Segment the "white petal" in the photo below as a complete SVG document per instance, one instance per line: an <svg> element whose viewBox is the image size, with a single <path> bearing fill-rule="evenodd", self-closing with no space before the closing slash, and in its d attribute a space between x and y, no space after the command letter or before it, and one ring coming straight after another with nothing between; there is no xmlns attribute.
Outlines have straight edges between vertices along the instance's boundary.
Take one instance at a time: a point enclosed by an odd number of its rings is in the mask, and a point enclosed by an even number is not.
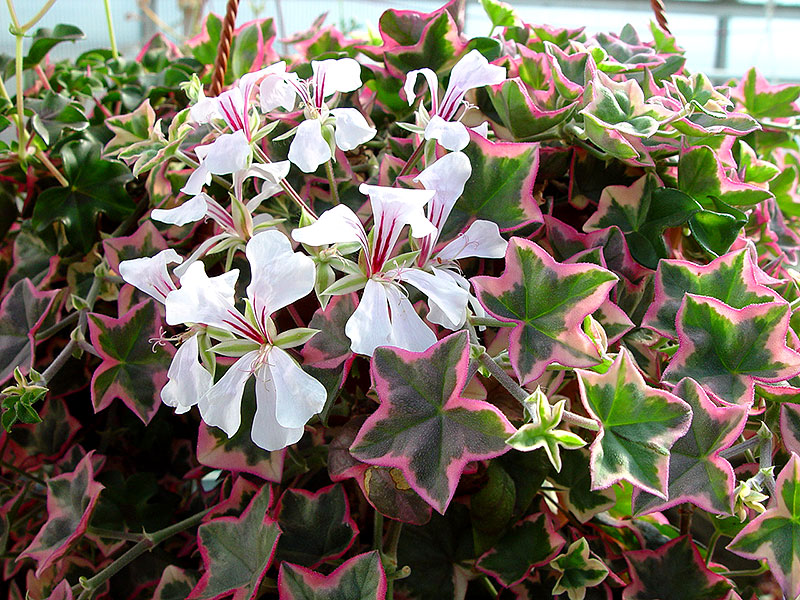
<svg viewBox="0 0 800 600"><path fill-rule="evenodd" d="M337 146L344 151L349 151L370 140L375 136L377 130L369 125L365 118L357 109L351 108L339 108L331 110L331 114L336 118L335 129L335 141Z"/></svg>
<svg viewBox="0 0 800 600"><path fill-rule="evenodd" d="M161 400L168 406L176 408L176 413L180 414L188 411L190 407L198 403L200 399L213 385L213 376L206 370L198 359L199 349L197 335L193 335L181 344L173 358L167 374L169 380L161 392Z"/></svg>
<svg viewBox="0 0 800 600"><path fill-rule="evenodd" d="M463 192L466 182L470 178L472 171L470 162L466 154L459 152L452 152L444 156L422 171L414 180L420 182L426 189L436 191L435 195L426 207L429 220L440 230L446 221L454 205Z"/></svg>
<svg viewBox="0 0 800 600"><path fill-rule="evenodd" d="M427 349L437 341L434 333L424 322L417 313L407 297L395 286L385 286L391 314L391 326L390 345L415 352L421 352Z"/></svg>
<svg viewBox="0 0 800 600"><path fill-rule="evenodd" d="M286 70L286 65L285 61L280 61L257 71L244 74L240 79L237 87L241 90L244 99L249 103L251 99L250 96L254 87L267 76L271 74L283 74Z"/></svg>
<svg viewBox="0 0 800 600"><path fill-rule="evenodd" d="M164 302L167 296L177 289L167 270L167 264L181 263L183 259L172 249L165 249L154 256L123 261L119 263L119 272L122 278L128 283L159 301Z"/></svg>
<svg viewBox="0 0 800 600"><path fill-rule="evenodd" d="M222 134L210 145L196 148L199 157L202 152L198 152L202 147L205 154L203 164L211 174L223 175L233 173L246 168L250 165L252 150L244 131L239 130L231 134Z"/></svg>
<svg viewBox="0 0 800 600"><path fill-rule="evenodd" d="M210 278L206 275L203 263L199 261L192 264L181 277L181 288L169 294L165 302L167 323L173 325L191 323L200 323L217 327L234 332L230 322L240 323L241 315L233 306L232 289L226 286L231 280L235 281L238 276L238 270L234 269L220 277Z"/></svg>
<svg viewBox="0 0 800 600"><path fill-rule="evenodd" d="M438 80L435 73L431 69L423 68L424 69L413 70L407 73L404 85L404 89L409 106L412 105L416 97L414 90L417 79L419 74L423 75L427 81L432 101L432 113L436 114L438 106Z"/></svg>
<svg viewBox="0 0 800 600"><path fill-rule="evenodd" d="M403 226L410 225L412 237L423 237L437 231L435 227L426 217L423 210L425 206L433 197L435 192L427 190L420 190L361 184L359 191L369 196L373 211L374 221L379 227L378 235L381 239L394 238L389 246L393 247Z"/></svg>
<svg viewBox="0 0 800 600"><path fill-rule="evenodd" d="M440 275L435 270L433 274L417 269L406 269L399 272L399 278L411 284L417 288L433 302L445 318L437 322L433 320L430 313L427 319L453 330L458 329L464 324L466 317L466 311L469 294L463 289L451 278L445 275ZM438 313L434 313L435 318Z"/></svg>
<svg viewBox="0 0 800 600"><path fill-rule="evenodd" d="M306 173L313 172L332 157L330 146L322 136L320 120L316 119L307 119L298 126L288 154L288 159Z"/></svg>
<svg viewBox="0 0 800 600"><path fill-rule="evenodd" d="M180 191L191 196L195 196L201 193L204 185L210 185L212 178L207 166L202 163L195 169L188 179L185 185Z"/></svg>
<svg viewBox="0 0 800 600"><path fill-rule="evenodd" d="M281 426L289 428L302 427L314 415L320 412L324 406L327 396L327 392L324 386L312 376L308 374L282 349L274 347L270 350L268 358L269 370L274 383L276 394L276 419Z"/></svg>
<svg viewBox="0 0 800 600"><path fill-rule="evenodd" d="M452 118L454 109L461 101L468 90L489 85L495 85L503 82L506 78L506 68L490 64L487 60L477 49L473 49L463 57L453 68L450 75L448 86L442 106L442 113L447 113L446 118Z"/></svg>
<svg viewBox="0 0 800 600"><path fill-rule="evenodd" d="M291 166L290 161L286 160L268 164L254 163L248 169L234 173L234 189L240 189L244 181L249 177L254 177L263 180L261 190L257 196L249 200L246 204L247 209L252 212L266 199L272 196L282 190L280 183L288 174Z"/></svg>
<svg viewBox="0 0 800 600"><path fill-rule="evenodd" d="M299 441L304 432L304 427L290 428L281 426L276 419L276 390L268 369L262 368L256 374L256 410L251 431L251 437L255 445L269 451L277 451Z"/></svg>
<svg viewBox="0 0 800 600"><path fill-rule="evenodd" d="M371 357L376 347L391 344L391 329L392 325L389 317L387 293L384 285L370 278L366 284L363 294L358 306L345 325L345 333L351 341L351 348L353 352Z"/></svg>
<svg viewBox="0 0 800 600"><path fill-rule="evenodd" d="M287 111L292 111L295 105L297 94L297 90L295 86L299 84L299 79L296 73L291 73L279 74L268 74L260 83L260 103L262 112L270 112L279 106L283 108Z"/></svg>
<svg viewBox="0 0 800 600"><path fill-rule="evenodd" d="M179 278L183 276L190 266L201 258L216 244L230 237L229 233L223 233L210 237L203 241L181 265L173 269L173 273Z"/></svg>
<svg viewBox="0 0 800 600"><path fill-rule="evenodd" d="M324 212L313 224L293 230L292 237L295 241L312 246L321 246L335 243L352 242L356 241L360 242L366 251L367 242L366 233L360 221L354 212L344 204L340 204Z"/></svg>
<svg viewBox="0 0 800 600"><path fill-rule="evenodd" d="M470 128L471 130L479 135L484 138L488 138L489 130L489 126L488 121L485 121L479 125L475 127Z"/></svg>
<svg viewBox="0 0 800 600"><path fill-rule="evenodd" d="M466 257L499 258L504 258L508 242L501 237L497 223L485 220L475 220L466 231L448 244L438 253L437 258L444 260L454 260Z"/></svg>
<svg viewBox="0 0 800 600"><path fill-rule="evenodd" d="M467 128L460 121L448 122L437 115L432 117L425 129L424 136L426 140L435 139L445 148L452 151L459 151L466 147L469 143L469 134Z"/></svg>
<svg viewBox="0 0 800 600"><path fill-rule="evenodd" d="M291 241L282 233L275 229L256 234L246 245L246 255L251 267L252 278L247 288L247 295L252 302L256 317L262 324L266 331L266 320L271 314L305 296L313 290L315 278L315 266L313 260L304 254L293 252Z"/></svg>
<svg viewBox="0 0 800 600"><path fill-rule="evenodd" d="M245 384L252 374L252 366L259 355L257 350L244 355L233 364L217 383L212 386L201 398L198 404L201 416L204 422L211 426L221 428L230 438L237 432L241 424L241 402Z"/></svg>
<svg viewBox="0 0 800 600"><path fill-rule="evenodd" d="M197 102L190 108L190 119L199 124L209 123L213 119L221 117L218 110L218 102L216 98L212 97L205 97L201 90L201 95Z"/></svg>
<svg viewBox="0 0 800 600"><path fill-rule="evenodd" d="M358 89L362 84L360 76L361 72L360 64L352 58L344 58L340 59L330 59L319 61L311 61L314 85L322 85L323 98L327 98L336 92L349 92Z"/></svg>
<svg viewBox="0 0 800 600"><path fill-rule="evenodd" d="M172 209L154 209L151 213L151 218L160 222L181 226L191 222L195 222L205 217L207 211L206 194L200 193L177 207Z"/></svg>

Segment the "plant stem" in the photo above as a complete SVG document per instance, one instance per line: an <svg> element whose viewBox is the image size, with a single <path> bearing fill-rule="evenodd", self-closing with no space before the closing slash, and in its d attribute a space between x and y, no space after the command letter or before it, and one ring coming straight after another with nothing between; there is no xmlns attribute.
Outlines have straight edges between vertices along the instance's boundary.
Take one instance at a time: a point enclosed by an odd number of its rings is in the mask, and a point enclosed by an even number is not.
<svg viewBox="0 0 800 600"><path fill-rule="evenodd" d="M25 127L24 118L23 73L23 55L22 57L24 33L18 29L15 35L16 40L15 51L15 71L17 118L18 140L18 155L21 162L25 162L27 151L27 132ZM10 8L14 4L8 0Z"/></svg>
<svg viewBox="0 0 800 600"><path fill-rule="evenodd" d="M507 328L514 328L517 324L513 322L500 321L491 317L486 317L470 316L469 319L470 323L474 326L483 326Z"/></svg>
<svg viewBox="0 0 800 600"><path fill-rule="evenodd" d="M325 164L325 169L327 177L329 184L331 199L332 204L336 205L340 204L340 200L333 167L332 160L328 160Z"/></svg>
<svg viewBox="0 0 800 600"><path fill-rule="evenodd" d="M136 559L170 537L194 526L199 524L202 519L212 508L208 508L173 525L160 530L152 534L144 534L144 538L96 575L87 580L83 580L72 588L73 594L81 592L79 598L91 597L92 593L110 578Z"/></svg>
<svg viewBox="0 0 800 600"><path fill-rule="evenodd" d="M45 152L37 149L36 156L54 177L58 180L59 184L63 187L69 187L69 183L65 177L58 170L49 159Z"/></svg>
<svg viewBox="0 0 800 600"><path fill-rule="evenodd" d="M374 510L373 529L373 549L381 550L382 546L383 534L383 524L384 518L382 513L378 510Z"/></svg>
<svg viewBox="0 0 800 600"><path fill-rule="evenodd" d="M22 470L12 464L8 463L4 460L0 460L0 467L8 469L16 473L21 476L31 480L43 486L48 485L44 479Z"/></svg>
<svg viewBox="0 0 800 600"><path fill-rule="evenodd" d="M498 593L496 589L492 583L486 575L484 575L479 578L479 580L482 585L487 591L491 596L494 600L498 597Z"/></svg>
<svg viewBox="0 0 800 600"><path fill-rule="evenodd" d="M79 314L77 311L70 314L52 326L42 331L36 332L35 338L37 341L46 339L53 335L62 329L68 326L78 319Z"/></svg>
<svg viewBox="0 0 800 600"><path fill-rule="evenodd" d="M743 454L747 451L755 448L759 445L760 441L757 435L750 438L745 441L720 451L719 456L726 459L729 459L737 457Z"/></svg>
<svg viewBox="0 0 800 600"><path fill-rule="evenodd" d="M725 571L717 572L717 574L721 575L728 578L737 577L752 577L760 575L765 572L769 570L766 563L762 563L757 569Z"/></svg>
<svg viewBox="0 0 800 600"><path fill-rule="evenodd" d="M91 526L89 526L87 532L102 538L138 542L143 540L144 538L143 534L138 534L134 533L110 530Z"/></svg>
<svg viewBox="0 0 800 600"><path fill-rule="evenodd" d="M716 545L722 534L719 530L715 530L710 539L707 547L706 554L706 565L710 564L712 560Z"/></svg>
<svg viewBox="0 0 800 600"><path fill-rule="evenodd" d="M479 358L481 362L498 382L516 399L524 406L524 404L530 394L520 386L484 351ZM593 420L565 410L562 416L562 421L586 429L594 431L599 431L599 425Z"/></svg>
<svg viewBox="0 0 800 600"><path fill-rule="evenodd" d="M31 19L22 26L23 31L26 32L39 22L50 9L54 4L56 0L47 0L47 1L40 11L35 14Z"/></svg>
<svg viewBox="0 0 800 600"><path fill-rule="evenodd" d="M110 0L104 0L104 5L109 36L113 60L117 60L119 58L113 22L110 4Z"/></svg>
<svg viewBox="0 0 800 600"><path fill-rule="evenodd" d="M425 141L423 140L420 144L414 151L395 179L395 183L399 178L408 174L422 155L424 151L425 147Z"/></svg>

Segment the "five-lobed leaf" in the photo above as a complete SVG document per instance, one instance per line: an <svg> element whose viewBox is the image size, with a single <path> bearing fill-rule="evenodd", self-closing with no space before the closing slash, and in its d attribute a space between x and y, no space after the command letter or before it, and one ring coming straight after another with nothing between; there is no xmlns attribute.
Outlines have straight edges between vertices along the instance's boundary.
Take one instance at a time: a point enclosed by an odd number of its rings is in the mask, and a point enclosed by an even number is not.
<svg viewBox="0 0 800 600"><path fill-rule="evenodd" d="M278 580L278 587L281 600L385 600L387 591L387 580L379 553L374 550L350 558L328 575L324 575L303 567L286 562L281 564Z"/></svg>
<svg viewBox="0 0 800 600"><path fill-rule="evenodd" d="M603 489L623 480L662 498L667 499L667 482L671 447L690 428L691 408L682 400L669 392L648 386L629 351L623 347L606 373L599 374L581 370L577 371L582 403L592 418L600 424L601 430L590 447L591 457L592 489Z"/></svg>
<svg viewBox="0 0 800 600"><path fill-rule="evenodd" d="M661 378L673 384L685 377L691 377L726 403L749 404L753 402L755 381L778 382L786 380L800 373L800 354L785 345L791 309L784 301L750 305L737 310L714 298L687 294L677 316L679 347Z"/></svg>
<svg viewBox="0 0 800 600"><path fill-rule="evenodd" d="M466 399L460 395L467 382L469 355L468 332L462 331L446 337L424 352L413 352L387 347L377 348L371 363L371 374L381 405L363 425L351 447L351 452L357 459L370 464L399 469L411 487L437 511L444 513L454 494L463 469L468 462L496 457L509 450L504 441L514 430L502 412L488 402Z"/></svg>
<svg viewBox="0 0 800 600"><path fill-rule="evenodd" d="M541 376L549 364L556 363L571 367L592 367L601 362L598 350L582 328L583 320L603 304L618 278L608 270L589 264L564 264L556 262L545 250L533 242L516 237L511 239L506 252L505 270L501 277L478 276L471 279L481 303L488 313L500 320L517 323L510 336L509 351L512 366L521 384L525 384Z"/></svg>
<svg viewBox="0 0 800 600"><path fill-rule="evenodd" d="M217 600L233 593L232 600L250 600L256 597L260 583L271 563L281 533L277 523L267 515L270 501L270 486L264 486L239 517L220 517L203 524L198 528L198 541L205 568L203 576L187 598L194 600Z"/></svg>
<svg viewBox="0 0 800 600"><path fill-rule="evenodd" d="M560 555L550 562L550 567L560 573L553 589L553 596L566 592L570 600L584 600L587 588L598 586L608 575L609 569L602 561L589 557L589 546L586 538L582 537L570 545L565 553Z"/></svg>
<svg viewBox="0 0 800 600"><path fill-rule="evenodd" d="M692 420L690 428L671 448L670 455L667 502L647 492L634 493L633 502L634 513L648 513L656 510L660 511L683 502L689 502L707 511L728 516L733 513L735 475L729 462L720 456L720 451L731 446L742 432L747 420L747 406L718 406L712 402L701 386L692 379L687 378L680 381L672 391L692 408Z"/></svg>

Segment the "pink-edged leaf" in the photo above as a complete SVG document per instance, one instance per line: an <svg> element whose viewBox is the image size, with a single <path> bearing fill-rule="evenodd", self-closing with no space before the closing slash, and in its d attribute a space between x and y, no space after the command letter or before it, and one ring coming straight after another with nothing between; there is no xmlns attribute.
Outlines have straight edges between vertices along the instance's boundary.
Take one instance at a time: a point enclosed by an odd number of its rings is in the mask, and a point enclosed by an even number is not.
<svg viewBox="0 0 800 600"><path fill-rule="evenodd" d="M757 560L765 559L787 598L796 598L800 593L800 548L797 541L800 537L800 456L792 454L790 460L781 471L777 478L775 490L767 510L746 525L726 548L732 552L741 556Z"/></svg>
<svg viewBox="0 0 800 600"><path fill-rule="evenodd" d="M784 445L788 451L800 455L800 404L788 403L783 403L780 409L780 425L781 437Z"/></svg>
<svg viewBox="0 0 800 600"><path fill-rule="evenodd" d="M720 451L731 446L741 434L747 421L747 406L717 406L694 380L686 378L680 381L672 392L692 407L692 421L689 431L674 444L670 452L668 487L668 499L666 503L654 495L634 490L633 505L634 513L640 514L665 509L683 502L689 502L709 512L726 515L733 514L735 475L729 462L720 456Z"/></svg>
<svg viewBox="0 0 800 600"><path fill-rule="evenodd" d="M350 515L349 504L342 485L334 484L313 493L300 489L287 489L280 498L277 509L277 518L282 534L277 551L276 560L280 562L286 561L313 568L327 560L339 558L350 548L359 532L358 526Z"/></svg>
<svg viewBox="0 0 800 600"><path fill-rule="evenodd" d="M267 484L252 500L240 517L221 517L202 524L198 529L198 542L205 569L200 580L187 598L193 600L215 600L232 594L232 600L250 600L256 596L260 583L271 563L281 533L277 522L267 516L271 492Z"/></svg>
<svg viewBox="0 0 800 600"><path fill-rule="evenodd" d="M20 367L26 374L31 367L34 355L35 335L45 324L53 320L59 304L60 290L42 292L37 290L29 279L21 279L8 291L0 304L0 384L10 377L16 367Z"/></svg>
<svg viewBox="0 0 800 600"><path fill-rule="evenodd" d="M542 215L533 193L539 162L539 143L521 143L493 142L470 130L470 144L463 150L470 161L472 172L464 187L464 192L456 203L444 226L441 238L447 239L459 233L477 218L495 222L502 231L514 230L526 225L542 223Z"/></svg>
<svg viewBox="0 0 800 600"><path fill-rule="evenodd" d="M570 600L578 600L585 596L586 590L597 586L609 575L609 569L602 561L589 556L590 550L589 545L585 537L581 537L570 545L566 552L551 561L550 566L560 574L553 590L553 596L566 592Z"/></svg>
<svg viewBox="0 0 800 600"><path fill-rule="evenodd" d="M53 590L47 598L47 600L73 600L74 598L71 587L69 584L68 580L64 579Z"/></svg>
<svg viewBox="0 0 800 600"><path fill-rule="evenodd" d="M601 429L590 448L591 459L592 489L601 489L623 480L663 498L667 499L667 483L671 446L690 428L691 408L682 400L669 392L647 386L629 350L622 348L608 371L602 374L579 370L578 375L581 399L587 411L600 424Z"/></svg>
<svg viewBox="0 0 800 600"><path fill-rule="evenodd" d="M121 261L135 259L144 256L152 256L163 250L167 249L168 244L151 220L146 220L132 235L122 237L106 239L102 241L104 253L110 268L115 274L119 274L118 266Z"/></svg>
<svg viewBox="0 0 800 600"><path fill-rule="evenodd" d="M278 587L281 600L385 600L387 591L387 580L378 551L374 550L349 559L327 576L303 567L286 562L281 564L278 580Z"/></svg>
<svg viewBox="0 0 800 600"><path fill-rule="evenodd" d="M663 381L674 383L689 376L724 401L739 404L751 404L754 398L754 385L756 381L777 382L786 380L800 373L800 354L785 345L791 311L788 304L775 302L751 305L738 310L714 298L687 294L678 312L677 323L679 347L663 375Z"/></svg>
<svg viewBox="0 0 800 600"><path fill-rule="evenodd" d="M558 495L564 506L582 523L590 521L595 515L605 511L614 506L616 499L613 489L593 490L590 463L591 458L588 449L579 449L565 453L562 459L562 468L560 473L553 473L552 478L559 490Z"/></svg>
<svg viewBox="0 0 800 600"><path fill-rule="evenodd" d="M661 260L658 266L655 281L655 298L643 319L642 326L647 327L667 337L676 338L677 334L675 323L678 311L685 295L688 293L715 298L735 308L743 308L749 305L780 300L780 296L757 280L757 267L749 250L745 248L720 256L707 265L699 265L683 260Z"/></svg>
<svg viewBox="0 0 800 600"><path fill-rule="evenodd" d="M389 518L416 525L423 525L431 519L432 509L408 484L401 471L395 468L388 468L365 464L355 459L349 449L366 417L354 417L344 425L329 445L328 462L328 469L331 480L337 482L352 478L356 481L364 496L373 508Z"/></svg>
<svg viewBox="0 0 800 600"><path fill-rule="evenodd" d="M91 398L96 413L104 409L116 398L121 399L144 423L148 423L160 406L160 393L167 380L167 371L175 348L169 345L153 345L152 339L159 338L162 320L160 309L151 298L136 305L118 318L93 313L89 315L89 331L92 344L103 361L93 374L91 384Z"/></svg>
<svg viewBox="0 0 800 600"><path fill-rule="evenodd" d="M197 583L197 577L183 569L177 567L173 565L170 565L165 568L153 594L152 600L185 600Z"/></svg>
<svg viewBox="0 0 800 600"><path fill-rule="evenodd" d="M377 348L371 362L371 374L381 405L363 425L351 447L352 454L363 462L400 470L411 487L437 511L444 513L453 496L462 472L468 462L496 457L509 450L504 440L515 431L501 411L487 402L465 398L460 396L467 381L469 356L469 343L467 333L463 331L448 336L423 352L412 352L389 347Z"/></svg>
<svg viewBox="0 0 800 600"><path fill-rule="evenodd" d="M771 85L754 66L746 74L735 89L734 95L742 104L750 115L759 118L793 117L798 113L794 104L800 97L800 85L792 84Z"/></svg>
<svg viewBox="0 0 800 600"><path fill-rule="evenodd" d="M629 566L632 581L624 590L622 596L623 600L649 600L657 598L661 600L729 600L733 584L725 578L711 571L706 565L699 552L688 536L682 536L663 545L657 550L642 550L626 552L624 556Z"/></svg>
<svg viewBox="0 0 800 600"><path fill-rule="evenodd" d="M33 558L37 562L36 577L66 553L70 544L82 536L86 530L91 516L101 491L105 487L94 480L94 470L92 464L92 452L89 452L78 464L74 471L49 479L47 485L47 520L29 546L20 554L19 559L26 557Z"/></svg>
<svg viewBox="0 0 800 600"><path fill-rule="evenodd" d="M603 327L606 333L609 344L613 344L623 337L628 332L635 328L635 324L631 320L627 313L610 300L606 300L592 315Z"/></svg>
<svg viewBox="0 0 800 600"><path fill-rule="evenodd" d="M198 435L197 452L197 459L200 464L229 471L250 473L268 481L280 483L282 478L285 454L285 449L271 452L265 450L255 445L252 441L249 427L241 427L231 438L221 429L200 423ZM253 387L247 386L243 395L242 410L242 423L252 423L256 409Z"/></svg>
<svg viewBox="0 0 800 600"><path fill-rule="evenodd" d="M571 116L577 104L573 103L557 108L545 108L540 106L531 96L522 81L518 78L513 78L494 86L487 88L489 98L503 126L507 128L513 137L514 141L524 141L544 132L561 123Z"/></svg>
<svg viewBox="0 0 800 600"><path fill-rule="evenodd" d="M742 182L728 175L718 155L709 146L697 146L685 150L681 155L678 168L678 188L693 198L701 204L713 208L713 198L731 205L753 205L774 197L772 193L756 185Z"/></svg>
<svg viewBox="0 0 800 600"><path fill-rule="evenodd" d="M506 252L506 268L501 277L478 276L471 279L481 303L491 315L501 320L518 324L511 333L509 351L512 366L519 380L523 385L541 376L549 364L556 363L571 367L591 367L601 362L596 347L582 329L583 319L595 311L607 300L609 292L619 278L608 270L589 264L564 264L556 262L545 250L533 242L517 237L511 239Z"/></svg>
<svg viewBox="0 0 800 600"><path fill-rule="evenodd" d="M512 527L498 542L496 547L483 554L476 563L477 569L492 576L504 587L510 587L523 580L534 567L542 566L554 558L565 544L564 538L557 533L549 516L544 513L538 513L527 517Z"/></svg>

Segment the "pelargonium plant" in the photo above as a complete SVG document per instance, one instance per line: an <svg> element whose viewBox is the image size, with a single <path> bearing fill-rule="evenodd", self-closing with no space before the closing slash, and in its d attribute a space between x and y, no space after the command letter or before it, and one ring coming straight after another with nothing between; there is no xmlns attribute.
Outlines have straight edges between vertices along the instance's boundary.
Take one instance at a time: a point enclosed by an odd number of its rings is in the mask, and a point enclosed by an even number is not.
<svg viewBox="0 0 800 600"><path fill-rule="evenodd" d="M222 93L211 94L212 67L225 27L210 15L199 35L180 47L157 35L135 58L97 49L72 61L50 62L48 50L81 34L74 26L37 30L26 54L21 40L35 23L12 23L18 55L0 61L5 82L16 71L17 92L0 86L0 155L1 242L0 367L3 430L0 445L0 546L8 599L431 599L500 598L743 600L800 597L800 323L794 314L800 300L800 118L800 85L771 85L753 68L739 81L719 82L689 70L678 40L655 24L644 40L629 25L615 35L523 23L508 4L483 0L493 30L487 37L465 38L456 0L431 13L387 9L379 21L379 39L343 33L319 20L277 48L271 19L237 27Z"/></svg>

